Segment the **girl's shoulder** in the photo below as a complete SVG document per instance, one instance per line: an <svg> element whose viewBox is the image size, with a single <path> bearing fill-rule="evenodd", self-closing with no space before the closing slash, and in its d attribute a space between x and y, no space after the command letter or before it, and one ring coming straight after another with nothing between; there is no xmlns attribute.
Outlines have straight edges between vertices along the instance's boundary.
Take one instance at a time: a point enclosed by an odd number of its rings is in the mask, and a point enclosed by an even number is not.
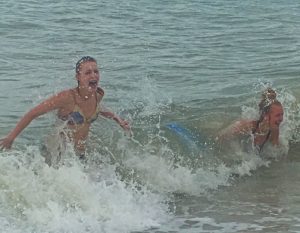
<svg viewBox="0 0 300 233"><path fill-rule="evenodd" d="M235 123L235 124L240 126L251 127L254 123L255 121L247 119L239 119L241 120L237 120Z"/></svg>
<svg viewBox="0 0 300 233"><path fill-rule="evenodd" d="M64 90L57 93L52 96L52 98L56 101L60 102L62 104L72 104L74 101L74 95L75 89L66 89L68 90Z"/></svg>
<svg viewBox="0 0 300 233"><path fill-rule="evenodd" d="M256 121L247 119L243 119L236 121L234 125L236 126L234 127L240 128L242 130L252 130L252 128L256 126Z"/></svg>
<svg viewBox="0 0 300 233"><path fill-rule="evenodd" d="M96 98L98 103L101 101L104 95L104 90L102 88L98 87L96 91Z"/></svg>
<svg viewBox="0 0 300 233"><path fill-rule="evenodd" d="M103 96L104 96L104 90L100 87L98 87L96 92L97 92L98 95Z"/></svg>
<svg viewBox="0 0 300 233"><path fill-rule="evenodd" d="M253 120L243 119L241 119L236 121L226 128L225 131L226 132L233 135L242 134L247 134L252 131L253 125Z"/></svg>
<svg viewBox="0 0 300 233"><path fill-rule="evenodd" d="M72 97L73 99L75 92L76 94L76 89L74 88L70 89L68 89L58 92L56 95L63 98L68 98Z"/></svg>

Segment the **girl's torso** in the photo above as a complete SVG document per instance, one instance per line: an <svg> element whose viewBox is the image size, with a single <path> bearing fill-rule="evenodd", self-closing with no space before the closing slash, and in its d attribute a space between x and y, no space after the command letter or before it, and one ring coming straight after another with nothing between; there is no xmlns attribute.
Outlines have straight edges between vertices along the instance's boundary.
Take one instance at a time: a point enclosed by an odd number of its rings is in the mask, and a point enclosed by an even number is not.
<svg viewBox="0 0 300 233"><path fill-rule="evenodd" d="M268 127L263 129L260 126L261 122L256 121L252 121L251 123L252 125L251 134L253 138L253 145L260 151L262 150L264 146L269 140L271 135L271 131Z"/></svg>
<svg viewBox="0 0 300 233"><path fill-rule="evenodd" d="M63 120L66 124L67 129L68 133L68 137L74 142L75 148L76 150L85 151L85 141L88 135L90 126L92 122L96 120L101 110L100 107L100 103L104 95L104 91L98 86L97 92L93 95L92 95L87 99L83 99L79 96L77 88L68 90L67 96L68 94L67 100L68 98L67 104L63 108L59 109L57 114L59 119Z"/></svg>

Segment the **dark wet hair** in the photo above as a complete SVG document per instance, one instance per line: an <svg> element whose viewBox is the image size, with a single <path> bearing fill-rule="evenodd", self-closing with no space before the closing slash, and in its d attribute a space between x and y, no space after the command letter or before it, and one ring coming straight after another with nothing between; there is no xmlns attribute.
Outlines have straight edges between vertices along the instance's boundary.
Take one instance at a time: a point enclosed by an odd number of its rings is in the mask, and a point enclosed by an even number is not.
<svg viewBox="0 0 300 233"><path fill-rule="evenodd" d="M75 69L77 75L79 73L81 64L87 62L93 62L97 63L96 59L92 58L94 57L89 56L85 56L83 57L79 60L78 61L76 64L76 68Z"/></svg>
<svg viewBox="0 0 300 233"><path fill-rule="evenodd" d="M276 99L277 95L275 91L271 88L267 88L262 94L262 98L258 106L259 106L259 110L260 114L259 122L261 122L266 114L270 112L271 106L274 105L282 106L282 104Z"/></svg>

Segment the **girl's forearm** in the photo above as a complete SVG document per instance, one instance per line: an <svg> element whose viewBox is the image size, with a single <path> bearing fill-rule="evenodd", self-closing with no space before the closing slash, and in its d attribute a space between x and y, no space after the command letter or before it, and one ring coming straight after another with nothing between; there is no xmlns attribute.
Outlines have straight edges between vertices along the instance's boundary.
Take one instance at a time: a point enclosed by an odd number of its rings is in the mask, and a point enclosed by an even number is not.
<svg viewBox="0 0 300 233"><path fill-rule="evenodd" d="M121 121L120 120L120 117L114 113L109 111L104 111L106 112L101 112L101 115L107 118L115 120L117 122Z"/></svg>
<svg viewBox="0 0 300 233"><path fill-rule="evenodd" d="M17 124L13 130L7 136L13 140L25 129L36 116L33 115L32 112L29 112L25 114Z"/></svg>

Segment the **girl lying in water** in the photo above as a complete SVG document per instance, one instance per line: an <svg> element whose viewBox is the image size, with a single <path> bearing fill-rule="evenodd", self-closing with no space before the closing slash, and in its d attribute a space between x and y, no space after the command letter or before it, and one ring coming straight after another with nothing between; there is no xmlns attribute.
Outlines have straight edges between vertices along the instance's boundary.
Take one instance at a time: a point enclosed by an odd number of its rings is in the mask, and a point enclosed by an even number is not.
<svg viewBox="0 0 300 233"><path fill-rule="evenodd" d="M23 129L29 125L31 121L39 116L51 111L57 110L57 115L60 120L65 122L65 126L66 130L60 134L62 140L67 140L73 143L76 154L81 157L85 157L86 145L86 140L88 136L92 122L97 119L98 115L115 120L125 131L130 131L130 127L127 121L121 119L118 115L103 108L100 104L105 92L98 86L100 78L99 69L98 69L96 60L92 57L86 56L79 60L76 65L76 79L79 85L75 88L65 90L47 99L32 109L22 117L13 130L4 138L0 140L0 147L3 149L10 149L16 137L21 133Z"/></svg>
<svg viewBox="0 0 300 233"><path fill-rule="evenodd" d="M221 132L218 137L218 141L224 143L225 140L229 140L235 137L246 135L247 136L252 136L252 143L255 148L260 152L265 144L269 142L273 145L279 145L279 127L283 119L284 114L282 105L276 98L276 93L273 89L269 88L263 92L261 101L259 104L259 111L260 115L259 119L255 120L241 120L237 121L222 131Z"/></svg>

